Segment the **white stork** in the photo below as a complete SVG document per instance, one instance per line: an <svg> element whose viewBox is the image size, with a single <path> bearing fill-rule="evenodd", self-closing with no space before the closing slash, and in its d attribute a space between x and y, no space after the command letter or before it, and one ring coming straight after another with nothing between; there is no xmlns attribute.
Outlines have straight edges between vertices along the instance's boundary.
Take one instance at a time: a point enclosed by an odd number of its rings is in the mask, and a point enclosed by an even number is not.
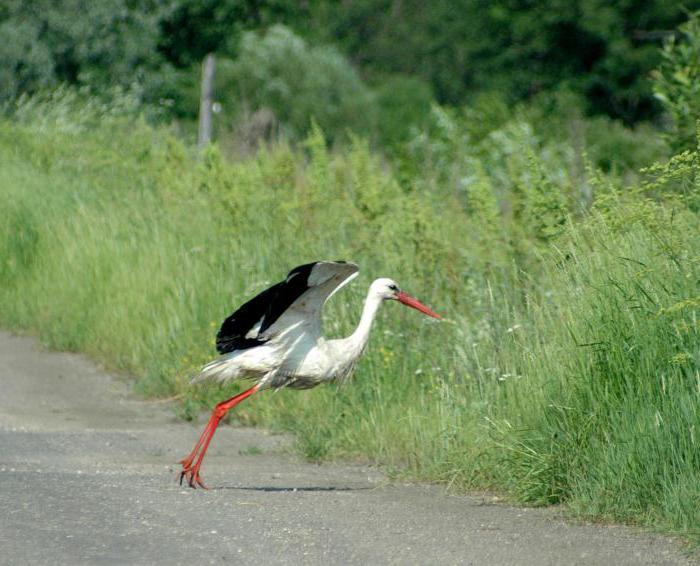
<svg viewBox="0 0 700 566"><path fill-rule="evenodd" d="M393 280L386 278L377 279L370 285L359 324L354 332L347 338L327 340L322 336L321 308L333 294L358 275L358 267L353 263L322 261L299 266L290 271L286 279L265 290L243 305L224 321L217 335L216 346L221 356L203 367L200 373L192 381L216 380L222 382L240 378L255 380L254 387L216 405L208 423L191 453L181 463L180 484L185 478L190 487L200 486L206 488L199 474L202 461L219 422L230 409L261 389L289 387L297 389L311 388L323 383L348 377L367 344L371 327L380 305L384 300L396 300L435 318L441 317L414 298L401 291Z"/></svg>

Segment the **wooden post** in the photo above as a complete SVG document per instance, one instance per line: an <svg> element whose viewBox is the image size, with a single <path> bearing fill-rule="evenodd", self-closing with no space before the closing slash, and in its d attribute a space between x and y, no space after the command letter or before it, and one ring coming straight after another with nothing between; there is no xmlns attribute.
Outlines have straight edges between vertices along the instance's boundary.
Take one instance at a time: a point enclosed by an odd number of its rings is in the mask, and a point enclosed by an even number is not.
<svg viewBox="0 0 700 566"><path fill-rule="evenodd" d="M215 63L215 57L213 53L208 53L204 59L202 67L202 77L201 81L198 138L198 147L201 149L210 143L212 135L212 99Z"/></svg>

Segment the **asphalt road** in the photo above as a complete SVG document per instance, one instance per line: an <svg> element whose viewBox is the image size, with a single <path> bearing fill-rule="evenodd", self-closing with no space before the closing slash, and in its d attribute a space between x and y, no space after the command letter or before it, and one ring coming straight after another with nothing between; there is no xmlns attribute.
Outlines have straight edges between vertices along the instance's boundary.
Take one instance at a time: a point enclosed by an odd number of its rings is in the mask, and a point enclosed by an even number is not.
<svg viewBox="0 0 700 566"><path fill-rule="evenodd" d="M500 503L490 496L453 496L436 486L391 484L375 468L347 465L312 465L299 460L289 448L290 438L249 429L221 426L203 466L204 480L218 488L208 491L183 488L176 483L177 463L191 448L201 430L205 416L197 424L178 423L166 406L133 399L126 384L109 376L81 356L43 351L34 340L0 332L0 564L247 564L606 565L682 565L699 563L684 555L680 542L619 526L577 525L565 521L558 510L513 508Z"/></svg>

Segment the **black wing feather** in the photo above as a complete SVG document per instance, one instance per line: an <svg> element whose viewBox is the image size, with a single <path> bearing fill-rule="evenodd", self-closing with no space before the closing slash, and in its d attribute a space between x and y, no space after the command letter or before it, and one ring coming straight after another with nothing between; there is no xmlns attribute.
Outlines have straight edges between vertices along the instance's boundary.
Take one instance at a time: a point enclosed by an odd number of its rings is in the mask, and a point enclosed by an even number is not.
<svg viewBox="0 0 700 566"><path fill-rule="evenodd" d="M224 321L216 337L216 349L221 354L257 346L266 342L257 338L246 338L246 334L257 324L261 323L258 335L262 333L274 323L308 288L308 278L316 262L299 266L290 271L286 279L263 291L252 299L244 304Z"/></svg>
<svg viewBox="0 0 700 566"><path fill-rule="evenodd" d="M254 338L246 338L246 334L263 318L270 301L275 295L280 282L262 292L246 303L225 319L216 336L216 348L219 353L223 354L242 349L250 348L265 343Z"/></svg>
<svg viewBox="0 0 700 566"><path fill-rule="evenodd" d="M309 289L308 279L312 269L319 262L315 262L299 266L290 271L285 281L280 283L276 293L269 305L269 309L266 313L261 325L260 332L261 334L277 321L277 320L305 291Z"/></svg>

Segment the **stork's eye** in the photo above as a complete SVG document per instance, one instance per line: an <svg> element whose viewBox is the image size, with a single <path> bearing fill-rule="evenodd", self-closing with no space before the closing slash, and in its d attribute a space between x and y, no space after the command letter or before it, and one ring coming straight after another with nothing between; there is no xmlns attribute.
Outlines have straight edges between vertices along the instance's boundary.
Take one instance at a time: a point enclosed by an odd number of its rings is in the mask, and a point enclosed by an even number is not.
<svg viewBox="0 0 700 566"><path fill-rule="evenodd" d="M393 284L391 284L390 286L389 284L389 289L393 291L398 291L398 289L397 285Z"/></svg>

